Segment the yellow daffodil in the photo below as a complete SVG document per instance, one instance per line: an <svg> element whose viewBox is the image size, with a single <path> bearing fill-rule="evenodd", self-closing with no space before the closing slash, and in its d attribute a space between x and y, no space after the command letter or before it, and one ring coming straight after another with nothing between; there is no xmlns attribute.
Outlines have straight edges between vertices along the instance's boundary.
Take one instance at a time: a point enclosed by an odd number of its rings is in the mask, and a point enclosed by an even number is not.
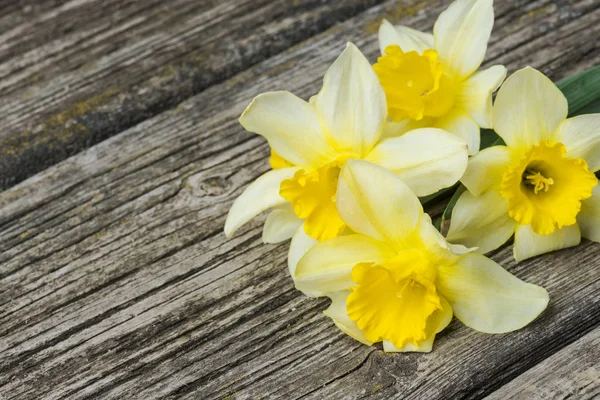
<svg viewBox="0 0 600 400"><path fill-rule="evenodd" d="M463 246L449 245L433 225L416 197L402 180L384 168L362 160L351 160L343 166L338 180L337 207L342 220L356 233L317 243L299 260L293 272L297 288L310 296L329 296L333 302L325 312L343 332L366 344L383 341L384 351L430 351L436 334L447 326L454 315L466 325L478 331L489 333L503 333L518 329L528 324L546 308L549 299L546 291L541 287L523 282L486 257L469 251Z"/></svg>
<svg viewBox="0 0 600 400"><path fill-rule="evenodd" d="M478 252L485 253L499 247L515 233L514 257L518 260L579 244L582 236L594 241L600 241L600 190L595 174L600 168L600 114L585 115L567 119L568 107L566 98L550 80L534 68L525 68L510 76L499 91L493 109L494 129L503 139L507 146L495 146L484 150L471 159L462 182L468 190L461 195L453 211L448 237L449 241L479 248Z"/></svg>
<svg viewBox="0 0 600 400"><path fill-rule="evenodd" d="M377 77L369 62L354 45L350 44L325 74L322 90L307 103L288 92L265 93L255 98L240 117L240 123L248 130L259 134L266 138L271 148L271 165L273 169L260 177L247 188L231 207L225 226L225 232L229 237L241 226L265 210L273 208L266 221L263 232L263 240L270 244L288 239L297 231L301 241L306 242L305 233L316 241L335 237L347 231L347 227L336 210L336 190L340 168L350 159L364 159L383 166L401 177L418 196L424 196L454 184L464 173L468 159L466 143L441 129L427 128L415 130L400 137L380 140L387 111L385 95Z"/></svg>
<svg viewBox="0 0 600 400"><path fill-rule="evenodd" d="M456 0L441 14L435 24L433 34L424 33L404 26L395 27L384 19L379 31L379 41L382 55L374 67L386 94L389 114L393 122L386 125L386 136L397 136L416 127L437 127L457 135L468 143L470 155L476 153L480 146L480 128L491 128L492 93L500 86L506 75L505 67L497 65L481 71L477 71L484 59L494 20L493 0Z"/></svg>

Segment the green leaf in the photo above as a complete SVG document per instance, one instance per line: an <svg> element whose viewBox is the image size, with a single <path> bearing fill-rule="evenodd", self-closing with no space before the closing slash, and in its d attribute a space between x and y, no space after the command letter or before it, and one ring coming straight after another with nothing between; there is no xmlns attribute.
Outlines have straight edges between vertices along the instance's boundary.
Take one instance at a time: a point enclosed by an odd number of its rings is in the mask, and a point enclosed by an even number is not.
<svg viewBox="0 0 600 400"><path fill-rule="evenodd" d="M581 73L564 79L558 82L557 85L567 99L569 104L569 117L592 112L600 112L600 104L597 103L600 101L600 64ZM591 110L589 106L595 103Z"/></svg>
<svg viewBox="0 0 600 400"><path fill-rule="evenodd" d="M456 184L450 187L442 189L441 190L437 192L427 196L421 197L419 199L422 205L425 205L432 202L434 200L449 194L450 193L460 185L460 183L456 183Z"/></svg>
<svg viewBox="0 0 600 400"><path fill-rule="evenodd" d="M449 229L452 211L456 203L462 194L466 191L466 187L461 184L460 183L456 190L446 206L442 215L434 220L433 224L445 237Z"/></svg>
<svg viewBox="0 0 600 400"><path fill-rule="evenodd" d="M457 189L456 191L450 200L444 212L441 217L442 221L442 225L444 224L443 223L451 218L451 213L456 203L462 194L466 191L466 187L465 186L461 184Z"/></svg>
<svg viewBox="0 0 600 400"><path fill-rule="evenodd" d="M570 115L570 117L573 117L579 115L596 113L600 113L600 99L598 99L586 105L585 105L578 109L576 113Z"/></svg>
<svg viewBox="0 0 600 400"><path fill-rule="evenodd" d="M481 129L481 140L480 149L484 149L495 145L500 141L502 141L502 140L495 131L494 131L490 129Z"/></svg>

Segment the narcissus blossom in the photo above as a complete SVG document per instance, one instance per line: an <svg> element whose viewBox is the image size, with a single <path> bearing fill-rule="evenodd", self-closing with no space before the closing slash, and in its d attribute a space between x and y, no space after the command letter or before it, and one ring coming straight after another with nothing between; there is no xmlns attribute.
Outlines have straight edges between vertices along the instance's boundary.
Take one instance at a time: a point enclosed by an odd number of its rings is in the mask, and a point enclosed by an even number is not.
<svg viewBox="0 0 600 400"><path fill-rule="evenodd" d="M438 127L457 135L468 143L470 155L476 153L480 146L480 128L491 128L492 93L500 86L506 75L505 67L497 65L481 71L477 71L484 59L494 19L493 0L456 0L441 14L435 24L433 34L424 33L404 26L395 27L384 19L379 31L379 40L382 55L374 67L386 93L389 115L394 122L386 125L386 135L396 136L416 127Z"/></svg>
<svg viewBox="0 0 600 400"><path fill-rule="evenodd" d="M514 257L518 260L579 244L582 236L591 240L600 242L600 189L595 174L600 168L600 114L585 115L567 119L568 107L566 98L550 80L534 68L525 68L512 75L499 90L493 109L494 129L503 139L507 146L495 146L484 150L470 160L465 176L461 180L468 190L462 194L453 210L448 238L451 242L479 248L478 252L485 253L502 245L515 233Z"/></svg>
<svg viewBox="0 0 600 400"><path fill-rule="evenodd" d="M247 188L231 207L225 226L225 232L229 237L241 226L265 210L272 209L263 229L263 241L273 243L288 239L296 232L300 235L307 235L316 240L325 240L347 232L347 226L338 214L336 206L336 191L340 169L349 159L364 159L383 166L402 178L418 196L425 196L452 185L463 175L467 162L467 146L464 141L440 129L426 128L409 132L401 137L381 140L383 125L387 117L387 106L384 92L371 65L354 45L349 45L326 73L321 91L308 103L288 92L265 93L255 98L240 117L240 123L248 130L259 134L266 138L271 148L271 165L273 169L260 177Z"/></svg>
<svg viewBox="0 0 600 400"><path fill-rule="evenodd" d="M293 271L296 287L309 296L329 296L333 302L325 312L343 332L366 344L383 341L384 351L430 351L436 334L448 325L454 315L466 325L476 330L488 333L503 333L518 329L528 324L546 308L549 299L546 291L541 287L523 282L483 255L472 253L463 246L449 245L431 223L417 198L402 180L384 168L368 162L350 160L343 166L338 181L337 206L341 219L356 233L335 238L315 244L297 263Z"/></svg>

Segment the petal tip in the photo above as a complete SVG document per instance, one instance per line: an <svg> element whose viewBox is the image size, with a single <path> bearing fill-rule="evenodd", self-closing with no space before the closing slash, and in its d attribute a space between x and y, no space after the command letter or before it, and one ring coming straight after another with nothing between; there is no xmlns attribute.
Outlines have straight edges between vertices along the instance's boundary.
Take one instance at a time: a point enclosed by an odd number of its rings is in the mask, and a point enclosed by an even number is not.
<svg viewBox="0 0 600 400"><path fill-rule="evenodd" d="M224 229L224 233L227 238L230 239L234 236L235 232L235 230L230 226L231 224L226 221Z"/></svg>
<svg viewBox="0 0 600 400"><path fill-rule="evenodd" d="M367 58L355 44L351 42L347 42L344 50L338 58L339 59L346 57L350 57L351 62L360 62L369 64L369 70L371 65ZM372 75L375 75L374 71Z"/></svg>
<svg viewBox="0 0 600 400"><path fill-rule="evenodd" d="M512 76L517 76L523 74L529 74L536 77L537 78L541 78L545 80L547 80L553 83L554 84L546 75L537 69L528 65L528 66L525 67L518 70L514 72Z"/></svg>
<svg viewBox="0 0 600 400"><path fill-rule="evenodd" d="M381 22L380 26L380 30L384 27L393 27L393 24L388 21L388 20L384 18Z"/></svg>
<svg viewBox="0 0 600 400"><path fill-rule="evenodd" d="M360 51L357 46L353 43L351 42L347 42L346 45L346 50L356 51L360 52Z"/></svg>
<svg viewBox="0 0 600 400"><path fill-rule="evenodd" d="M277 242L270 241L265 235L263 230L263 234L261 238L262 243L266 245L270 244L274 244Z"/></svg>
<svg viewBox="0 0 600 400"><path fill-rule="evenodd" d="M242 127L247 130L245 123L246 118L254 104L258 96L252 99L252 100L246 107L238 119L238 121Z"/></svg>
<svg viewBox="0 0 600 400"><path fill-rule="evenodd" d="M227 238L230 239L234 236L236 232L240 227L242 225L238 225L234 219L232 215L231 208L226 218L223 231ZM232 207L233 209L233 204Z"/></svg>
<svg viewBox="0 0 600 400"><path fill-rule="evenodd" d="M257 105L262 99L267 98L274 96L292 94L286 91L275 91L269 92L262 93L254 97L250 103L246 107L238 119L238 121L246 130L251 131L251 128L247 128L246 125L249 125L245 121L250 113Z"/></svg>

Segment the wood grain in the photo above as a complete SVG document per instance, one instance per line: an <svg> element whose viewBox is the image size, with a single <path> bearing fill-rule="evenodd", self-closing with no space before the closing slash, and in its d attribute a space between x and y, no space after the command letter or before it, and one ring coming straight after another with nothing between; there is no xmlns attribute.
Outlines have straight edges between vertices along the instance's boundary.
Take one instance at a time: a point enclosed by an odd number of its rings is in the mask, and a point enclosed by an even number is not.
<svg viewBox="0 0 600 400"><path fill-rule="evenodd" d="M583 400L600 398L600 327L594 330L537 365L486 398L486 400L525 399L529 400L546 399L578 399Z"/></svg>
<svg viewBox="0 0 600 400"><path fill-rule="evenodd" d="M305 98L319 90L321 76L349 39L358 45L372 61L378 52L374 33L382 16L426 30L449 1L429 1L408 13L395 2L386 2L262 62L224 82L209 87L169 111L162 112L38 174L0 194L0 393L7 398L200 398L205 399L306 398L478 398L487 395L600 325L600 246L587 242L578 247L516 265L510 258L511 248L502 248L493 258L519 277L548 288L552 304L539 320L522 331L500 336L479 334L455 322L438 337L432 354L386 355L377 347L365 347L342 334L321 313L328 301L306 298L294 289L285 264L287 244L265 246L260 243L262 217L246 226L230 241L221 232L228 207L245 186L268 169L265 140L244 131L235 120L254 95L268 90L287 89ZM600 62L599 5L593 0L568 1L506 2L496 5L497 20L486 63L505 63L511 71L530 63L557 80Z"/></svg>
<svg viewBox="0 0 600 400"><path fill-rule="evenodd" d="M0 189L5 189L57 162L177 104L211 85L225 80L248 67L277 53L356 14L382 0L351 0L342 2L317 0L232 0L214 1L171 0L167 2L156 0L72 0L35 12L36 8L24 6L22 12L29 10L27 18L17 19L20 23L0 35ZM11 19L0 19L0 23L11 24Z"/></svg>

